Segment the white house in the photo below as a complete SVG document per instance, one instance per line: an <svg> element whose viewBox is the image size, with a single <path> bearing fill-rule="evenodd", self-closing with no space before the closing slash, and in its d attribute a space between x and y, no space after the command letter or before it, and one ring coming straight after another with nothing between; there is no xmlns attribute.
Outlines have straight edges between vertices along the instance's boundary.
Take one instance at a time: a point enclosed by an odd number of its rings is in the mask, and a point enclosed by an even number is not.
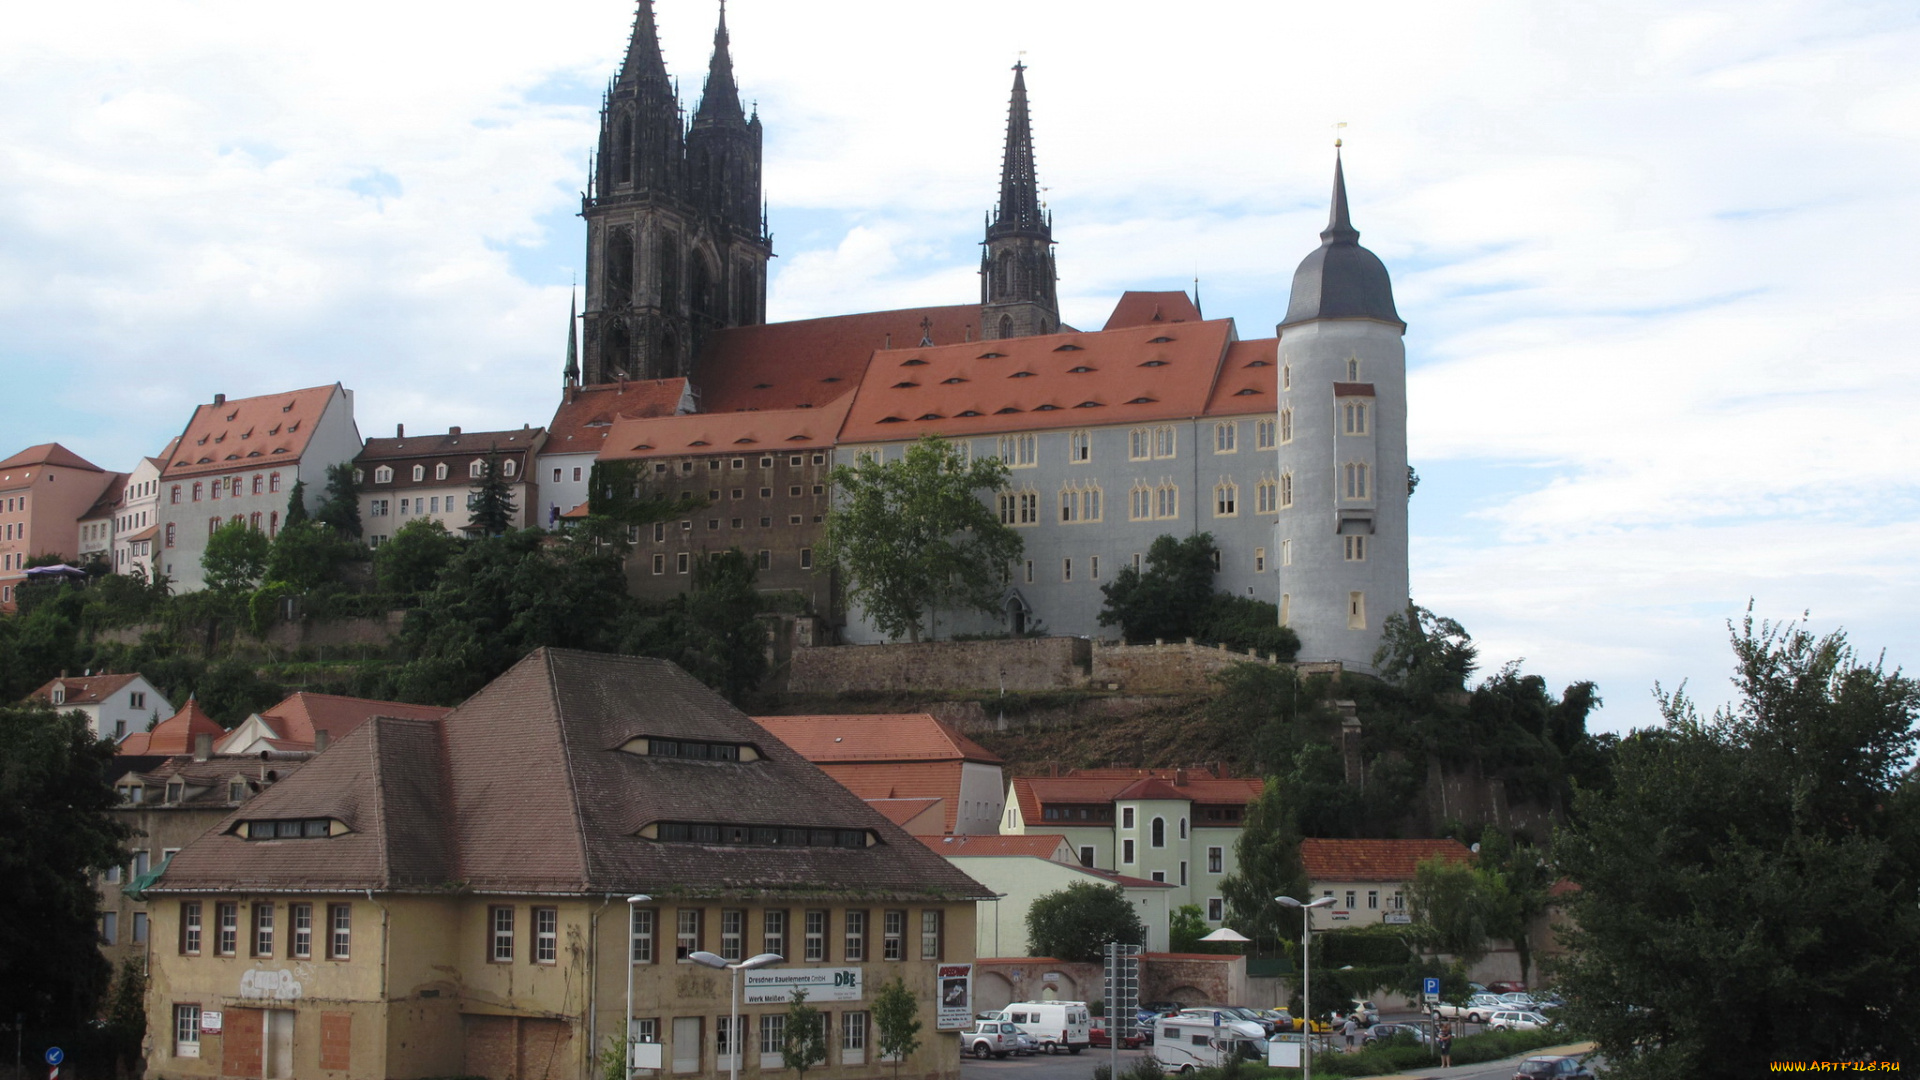
<svg viewBox="0 0 1920 1080"><path fill-rule="evenodd" d="M130 733L147 731L149 725L175 713L168 700L139 673L87 675L79 677L62 676L49 681L28 695L31 700L46 702L60 712L79 711L87 716L90 730L97 736L120 742Z"/></svg>

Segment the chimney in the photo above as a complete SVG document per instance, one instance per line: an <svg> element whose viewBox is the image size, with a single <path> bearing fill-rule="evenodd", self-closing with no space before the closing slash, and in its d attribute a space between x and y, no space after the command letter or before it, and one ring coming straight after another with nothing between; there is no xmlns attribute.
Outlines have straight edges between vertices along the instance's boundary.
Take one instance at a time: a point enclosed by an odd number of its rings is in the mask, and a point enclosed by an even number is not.
<svg viewBox="0 0 1920 1080"><path fill-rule="evenodd" d="M212 752L213 738L211 734L203 732L195 735L193 750L193 760L197 762L205 762L210 759Z"/></svg>
<svg viewBox="0 0 1920 1080"><path fill-rule="evenodd" d="M330 735L327 729L315 729L314 752L319 753L324 751L328 748L330 741Z"/></svg>
<svg viewBox="0 0 1920 1080"><path fill-rule="evenodd" d="M396 425L396 438L405 438L404 424L402 423Z"/></svg>
<svg viewBox="0 0 1920 1080"><path fill-rule="evenodd" d="M224 405L227 396L222 393L218 393L214 395L213 402L214 406Z"/></svg>
<svg viewBox="0 0 1920 1080"><path fill-rule="evenodd" d="M1183 787L1187 785L1188 777L1187 771L1185 767L1177 767L1174 772L1173 782L1176 787Z"/></svg>
<svg viewBox="0 0 1920 1080"><path fill-rule="evenodd" d="M457 426L453 426L449 428L449 436L459 436L461 433L461 427Z"/></svg>

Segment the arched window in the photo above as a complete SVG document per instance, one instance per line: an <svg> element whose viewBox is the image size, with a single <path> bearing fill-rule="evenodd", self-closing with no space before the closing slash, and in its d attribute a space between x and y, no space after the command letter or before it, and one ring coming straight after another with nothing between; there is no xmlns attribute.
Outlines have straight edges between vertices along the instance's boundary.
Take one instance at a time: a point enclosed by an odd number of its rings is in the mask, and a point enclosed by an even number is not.
<svg viewBox="0 0 1920 1080"><path fill-rule="evenodd" d="M633 120L631 114L621 115L616 125L614 147L613 179L616 184L630 184L633 180Z"/></svg>
<svg viewBox="0 0 1920 1080"><path fill-rule="evenodd" d="M436 465L435 470L435 480L446 480L449 475L449 468L447 464L443 462Z"/></svg>
<svg viewBox="0 0 1920 1080"><path fill-rule="evenodd" d="M508 458L503 462L502 471L503 476L510 478L515 476L517 469L517 464L515 459Z"/></svg>
<svg viewBox="0 0 1920 1080"><path fill-rule="evenodd" d="M631 232L617 228L609 233L605 257L605 284L603 290L604 305L609 308L625 307L630 301L634 276L634 246Z"/></svg>
<svg viewBox="0 0 1920 1080"><path fill-rule="evenodd" d="M1011 252L1003 250L996 259L991 286L993 299L1004 299L1013 294L1014 259ZM1009 333L1002 336L1010 336Z"/></svg>
<svg viewBox="0 0 1920 1080"><path fill-rule="evenodd" d="M1150 842L1152 847L1161 848L1165 846L1166 831L1164 818L1156 817L1151 820Z"/></svg>
<svg viewBox="0 0 1920 1080"><path fill-rule="evenodd" d="M176 532L176 528L173 523L169 523L165 526L164 539L164 547L171 549L175 546Z"/></svg>
<svg viewBox="0 0 1920 1080"><path fill-rule="evenodd" d="M386 484L391 482L393 478L393 471L389 466L378 466L374 471L374 479L376 484Z"/></svg>
<svg viewBox="0 0 1920 1080"><path fill-rule="evenodd" d="M999 337L1003 339L1009 338L1013 336L1013 321L1010 315L1003 315L999 322Z"/></svg>
<svg viewBox="0 0 1920 1080"><path fill-rule="evenodd" d="M470 478L480 479L485 474L485 463L484 459L475 459L470 463L469 470Z"/></svg>
<svg viewBox="0 0 1920 1080"><path fill-rule="evenodd" d="M425 480L425 466L417 464L413 466L412 475L413 482L420 482Z"/></svg>

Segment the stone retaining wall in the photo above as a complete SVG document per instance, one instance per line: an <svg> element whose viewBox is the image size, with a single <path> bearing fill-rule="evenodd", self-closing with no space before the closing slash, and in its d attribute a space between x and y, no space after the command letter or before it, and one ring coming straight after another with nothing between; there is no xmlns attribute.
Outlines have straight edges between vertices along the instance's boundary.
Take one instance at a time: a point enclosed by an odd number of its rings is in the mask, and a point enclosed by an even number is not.
<svg viewBox="0 0 1920 1080"><path fill-rule="evenodd" d="M1047 638L823 647L795 650L786 688L789 692L825 694L886 691L984 693L1083 690L1137 694L1207 693L1213 676L1237 663L1278 664L1273 657L1187 642L1126 645L1069 637ZM1303 673L1340 674L1340 664L1298 665Z"/></svg>

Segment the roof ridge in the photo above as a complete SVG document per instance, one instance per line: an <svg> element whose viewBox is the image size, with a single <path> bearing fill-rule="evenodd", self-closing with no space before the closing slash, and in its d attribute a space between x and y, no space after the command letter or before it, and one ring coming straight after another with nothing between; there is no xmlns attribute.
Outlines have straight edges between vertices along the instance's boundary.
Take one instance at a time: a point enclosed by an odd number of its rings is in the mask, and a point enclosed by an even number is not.
<svg viewBox="0 0 1920 1080"><path fill-rule="evenodd" d="M567 719L559 689L560 674L554 666L554 647L543 646L536 649L547 676L543 681L543 691L552 701L552 715L561 754L561 764L571 806L571 833L578 855L583 890L588 889L595 883L597 870L586 842L583 826L587 818L577 785L572 742L565 734Z"/></svg>
<svg viewBox="0 0 1920 1080"><path fill-rule="evenodd" d="M387 718L371 716L366 726L371 728L366 739L372 794L374 805L371 817L379 833L375 837L378 867L378 879L383 891L392 886L395 878L387 818L388 802L385 774L380 746L384 739L380 721Z"/></svg>

